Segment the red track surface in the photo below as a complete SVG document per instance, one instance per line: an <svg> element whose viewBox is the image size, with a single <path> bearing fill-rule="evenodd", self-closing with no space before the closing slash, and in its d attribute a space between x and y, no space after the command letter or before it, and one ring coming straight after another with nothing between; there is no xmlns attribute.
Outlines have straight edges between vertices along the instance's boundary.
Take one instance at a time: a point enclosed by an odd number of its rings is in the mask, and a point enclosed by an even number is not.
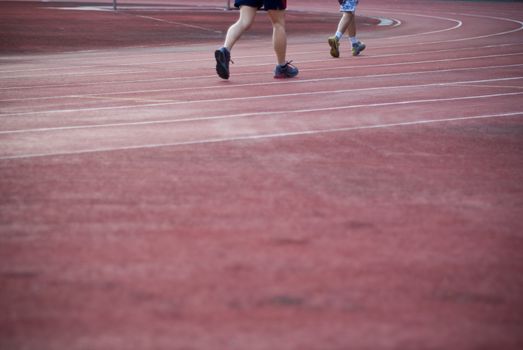
<svg viewBox="0 0 523 350"><path fill-rule="evenodd" d="M214 72L213 52L236 13L206 8L178 11L194 2L176 0L154 11L123 5L119 13L61 10L63 4L1 3L3 16L0 64L0 349L192 349L247 350L436 349L521 349L523 345L523 119L522 3L392 0L361 0L359 35L369 48L360 57L352 57L346 43L340 59L330 59L326 40L338 22L335 2L289 1L289 56L301 70L298 80L274 81L271 73L274 63L267 20L261 15L255 27L234 49L231 81L221 81ZM38 39L23 34L32 13ZM49 18L63 18L62 36ZM393 19L390 25L378 27L376 18ZM218 7L223 1L208 1Z"/></svg>

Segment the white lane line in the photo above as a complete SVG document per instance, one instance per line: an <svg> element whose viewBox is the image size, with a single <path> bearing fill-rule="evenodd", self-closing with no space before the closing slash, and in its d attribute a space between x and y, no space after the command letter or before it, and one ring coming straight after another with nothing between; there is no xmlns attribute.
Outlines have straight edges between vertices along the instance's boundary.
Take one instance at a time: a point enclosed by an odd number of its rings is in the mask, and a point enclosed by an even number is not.
<svg viewBox="0 0 523 350"><path fill-rule="evenodd" d="M407 44L402 44L389 47L409 46L416 45L428 45L444 43L449 43L465 41L469 41L488 38L498 36L506 35L511 34L523 30L523 22L512 18L490 16L480 15L461 13L450 13L448 14L455 15L474 17L483 18L515 23L520 26L511 30L499 32L476 36L453 39L425 42L411 42ZM403 38L410 35L404 36L392 36L388 38L381 38L381 40L392 40L398 38ZM417 16L419 15L417 14L402 12L390 11L390 13L404 14L408 15ZM420 33L417 35L424 35L427 33Z"/></svg>
<svg viewBox="0 0 523 350"><path fill-rule="evenodd" d="M87 150L68 152L67 151L36 154L28 154L0 157L0 160L14 160L54 156L60 156L79 155L106 152L137 150L171 147L194 145L200 145L222 143L268 139L317 135L331 133L337 133L364 130L391 128L397 127L427 125L432 124L450 122L475 120L492 118L511 117L519 117L523 116L523 111L515 112L494 114L480 115L465 117L460 116L456 117L415 121L372 125L365 125L353 127L326 129L319 129L303 131L277 133L240 136L228 138L218 138L179 142L168 143L148 144L132 146L105 148L98 148Z"/></svg>
<svg viewBox="0 0 523 350"><path fill-rule="evenodd" d="M173 24L178 26L182 26L195 29L221 34L223 33L222 31L208 28L196 25L189 24L175 21L171 21L158 18L150 16L140 15L134 15L137 17L151 20L165 23L169 24Z"/></svg>
<svg viewBox="0 0 523 350"><path fill-rule="evenodd" d="M79 11L94 11L109 12L113 12L113 8L108 6L104 7L90 6L80 6L78 7L61 7L57 8L47 7L43 7L44 9L53 10Z"/></svg>
<svg viewBox="0 0 523 350"><path fill-rule="evenodd" d="M210 57L202 58L196 58L184 60L174 59L155 61L148 60L144 62L122 63L110 62L112 63L103 62L93 65L83 65L79 66L75 65L70 66L68 65L57 67L47 67L27 69L5 70L0 70L5 75L0 77L0 79L11 79L28 77L27 73L31 73L42 71L48 72L59 71L55 73L42 75L32 74L29 77L33 78L40 77L71 75L78 75L93 74L93 72L87 73L86 70L91 69L105 68L108 66L115 68L140 68L142 70L116 71L112 74L119 74L128 73L126 74L148 72L151 67L147 68L147 66L162 65L162 68L166 68L166 65L181 64L179 67L168 66L170 71L177 70L187 70L187 63L202 62L214 62L214 58ZM523 43L517 43L515 44L509 44L487 45L483 46L452 49L431 50L420 52L412 52L392 53L377 55L359 57L358 60L365 60L388 57L411 56L438 53L452 52L453 53L472 50L495 48L510 46L521 46ZM312 54L319 54L324 56L325 50L317 51L293 52L293 57L300 55L305 55L310 58ZM245 59L267 57L273 57L270 55L245 55L241 56L235 56L234 59L238 61ZM326 58L315 60L300 60L300 64L312 62L325 62ZM252 67L254 64L242 64L238 63L234 67ZM70 68L75 70L82 69L82 72L64 72L64 70ZM272 66L272 63L257 64L260 66ZM26 73L23 75L6 75L9 73Z"/></svg>
<svg viewBox="0 0 523 350"><path fill-rule="evenodd" d="M513 53L497 54L489 55L475 56L452 58L439 59L435 60L403 62L388 63L384 64L364 65L352 65L351 68L383 67L390 66L397 66L414 64L429 63L439 63L459 61L468 60L490 58L496 58L518 56L523 55L523 52L517 52ZM321 68L313 68L305 70L307 71L325 71L336 70L340 68L339 66L333 67L326 67L322 66ZM270 66L266 63L256 63L254 64L246 64L238 65L238 67L253 67ZM320 63L325 64L325 59L321 59L315 60L300 61L300 65L303 63Z"/></svg>
<svg viewBox="0 0 523 350"><path fill-rule="evenodd" d="M117 106L112 106L66 109L44 110L38 111L20 112L0 114L0 118L9 117L32 116L46 114L61 114L100 111L119 110L167 106L184 105L202 103L220 103L238 101L257 100L294 97L303 96L316 96L320 95L367 91L380 90L409 88L432 87L443 86L458 82L440 82L436 83L411 85L403 85L357 89L324 90L308 92L278 94L249 96L194 100L174 101L155 103L137 104ZM472 82L476 82L476 80L459 81L463 83ZM515 77L503 79L511 79Z"/></svg>
<svg viewBox="0 0 523 350"><path fill-rule="evenodd" d="M156 12L160 11L177 12L182 12L193 11L219 13L224 11L223 7L188 7L182 6L184 7L168 6L133 6L135 5L127 6L118 4L118 11L124 11L128 12L137 11L143 12L142 11ZM67 10L104 11L108 11L113 12L114 10L112 6L79 6L75 7L60 7L56 8L44 7L47 9L56 10Z"/></svg>
<svg viewBox="0 0 523 350"><path fill-rule="evenodd" d="M331 71L346 68L352 68L356 67L361 68L386 67L430 63L436 63L455 62L459 61L480 59L493 58L497 59L505 57L519 56L523 55L523 52L517 52L515 53L498 54L453 58L407 62L400 62L381 64L359 65L352 65L328 67L301 69L302 72L323 71ZM152 66L146 69L122 71L114 70L83 71L69 72L57 72L46 74L18 75L16 76L0 76L0 80L11 80L27 78L33 79L38 78L60 77L61 80L65 77L80 77L84 76L95 77L112 76L116 75L147 74L151 74ZM235 64L233 68L241 68L268 67L274 67L273 63L265 63ZM318 59L316 60L308 60L300 61L300 65L315 63L326 63L326 59ZM187 68L179 67L168 70L167 73L164 69L164 74L173 74L177 71L187 72ZM235 72L233 76L242 76L259 75L261 71L256 71L248 73ZM204 76L184 76L175 78L179 80L201 78L206 77L211 77L212 75ZM0 88L0 90L7 90L24 88L26 87L8 87ZM213 70L212 64L200 70Z"/></svg>
<svg viewBox="0 0 523 350"><path fill-rule="evenodd" d="M75 65L70 62L76 58L52 58L53 63L63 62L59 67L50 67L0 70L0 73L8 73L44 71L64 70L64 65L68 65L75 69L81 69L98 68L107 65L107 60L114 60L116 57L107 57L99 56L95 58L90 57L82 58L77 58L83 62L87 60L100 59L106 60L94 65ZM497 48L523 45L523 43L508 43L470 47L465 47L435 50L430 50L419 52L411 52L391 53L368 56L360 56L357 60L364 60L387 57L410 56L428 54L434 53L455 52L484 49ZM214 62L214 58L197 58L178 60L180 59L174 59L155 61L151 61L150 56L154 53L150 53L146 55L141 54L132 56L133 59L147 58L149 60L130 63L120 63L112 62L110 66L123 67L145 66L150 65L180 63L184 64L192 62ZM301 55L305 55L309 57L314 54L325 55L325 50L312 51L311 49L306 51L300 51L292 52L293 57ZM261 54L259 55L250 55L234 56L236 60L255 58L274 57L270 54ZM380 46L373 49L393 48L396 46ZM171 55L175 53L160 53L163 55ZM300 46L294 43L293 47ZM306 45L310 46L310 42ZM2 57L0 58L1 63Z"/></svg>
<svg viewBox="0 0 523 350"><path fill-rule="evenodd" d="M1 99L0 102L32 101L47 100L70 98L90 98L99 96L103 97L108 96L151 93L164 92L179 92L184 91L216 89L216 86L196 86L194 87L155 89L139 90L119 91L102 93L90 94L55 95L49 96L29 97L6 99ZM278 82L251 83L247 84L237 84L226 87L229 88L252 87L259 86L263 86L287 84L300 84L312 82L323 82L344 80L357 77L352 75L333 78L310 79ZM379 65L370 65L358 66L358 68L367 68L408 65L448 62L450 60L460 61L465 59L450 59L395 63ZM522 66L523 64L517 64L513 65L489 66L469 68L461 68L450 71L509 68ZM396 73L394 74L408 75L445 72L450 70L429 70L431 71ZM302 69L302 73L304 72L320 70L322 71L331 70L339 70L340 66L335 68L307 69ZM359 78L367 78L391 76L387 74L380 74L376 75L356 76ZM479 56L482 58L492 56ZM523 55L523 53L519 53L516 55Z"/></svg>
<svg viewBox="0 0 523 350"><path fill-rule="evenodd" d="M358 57L358 61L381 58L423 55L428 55L436 53L441 53L450 52L455 53L461 51L496 48L511 46L521 46L523 43L509 44L491 45L454 49L431 50L420 52L410 52L387 54ZM181 77L177 78L168 78L140 79L124 81L108 81L92 83L84 82L76 82L74 86L81 85L83 86L104 84L134 82L153 82L167 80L176 80L187 79L187 77ZM141 66L151 64L183 63L200 61L215 62L209 58L201 59L196 59L190 60L173 60L150 62L122 64L117 64L117 66ZM71 86L73 84L47 84L45 85L16 86L0 87L0 90L25 89L61 87ZM25 73L44 70L43 71L63 70L65 67L49 67L43 68L20 70L4 71L3 73L23 72ZM39 77L39 75L32 74L31 76L22 75L18 76L3 77L3 79L9 80L27 77L32 78ZM98 68L105 64L100 64L93 66L74 66L75 69L94 68ZM254 58L267 57L262 55L256 56L243 56L235 57L235 59ZM325 58L320 60L314 60L300 61L300 64L315 62L326 62ZM235 67L252 67L252 64L236 64ZM209 75L205 76L191 76L190 79L201 78L207 78L212 76ZM260 73L236 73L235 76L250 75ZM146 73L151 71L128 71L124 73ZM355 66L352 64L349 66L337 66L335 69L349 68ZM256 66L273 66L267 62L266 64L259 64ZM58 72L49 76L64 76ZM498 54L497 56L516 54L522 53L511 53L509 54ZM122 71L115 72L113 74L122 74ZM317 53L323 54L326 52L322 51ZM176 70L178 68L172 68L170 71ZM306 53L310 58L310 52Z"/></svg>
<svg viewBox="0 0 523 350"><path fill-rule="evenodd" d="M460 15L482 18L495 19L499 20L512 22L520 25L519 27L512 30L501 32L493 33L485 35L473 37L465 38L450 40L444 42L456 42L468 40L482 39L497 36L505 35L514 33L523 30L523 22L521 21L509 18L490 16L477 15L473 14L469 14L457 13Z"/></svg>
<svg viewBox="0 0 523 350"><path fill-rule="evenodd" d="M437 19L445 20L447 21L456 23L454 26L442 29L412 34L404 35L400 35L382 39L386 39L408 38L412 37L423 36L455 30L459 28L463 25L463 22L459 19L443 17L427 15L417 14L402 12L401 14L405 15L409 15L419 17ZM391 12L394 13L396 12Z"/></svg>
<svg viewBox="0 0 523 350"><path fill-rule="evenodd" d="M14 69L10 68L4 70L0 69L0 73L14 73L21 72L63 70L68 66L76 68L95 68L106 65L108 60L111 61L111 66L121 67L134 66L144 66L171 63L180 63L184 64L198 62L214 62L214 58L208 55L204 58L193 57L190 59L184 59L176 58L175 62L171 59L170 60L164 59L157 61L151 60L151 56L161 55L168 56L181 53L179 51L159 52L152 51L155 48L149 48L148 54L125 54L120 51L116 51L111 55L96 57L91 57L90 52L83 52L81 57L61 57L70 55L70 53L58 54L47 59L58 66L50 67ZM410 56L441 52L456 52L469 50L473 50L519 46L523 45L520 41L519 42L503 43L478 46L460 47L444 49L410 52L411 51L403 51L399 53L390 53L368 56L360 56L357 60L363 60L383 57L406 56ZM325 50L316 50L296 51L298 47L305 46L309 48L312 46L323 46L326 44L322 40L313 42L309 41L305 44L295 43L291 46L293 57L305 54L308 58L312 55L325 55ZM233 56L234 58L240 60L252 58L271 58L275 55L269 53L265 54ZM374 44L372 47L375 52L381 49L386 49L405 46L404 45L390 46L378 46ZM208 53L215 49L207 46L198 46L198 53ZM78 65L73 62L78 61L84 63L85 61L104 60L97 64L85 65ZM244 51L251 51L256 48L254 46L250 49L244 45ZM120 63L123 59L136 61L129 63ZM0 57L0 63L3 60L13 61L14 59L9 59L5 57ZM17 63L25 64L21 60L32 56L25 56L18 59L22 62ZM196 51L184 52L189 53L194 56ZM32 60L28 60L32 65ZM117 58L119 62L114 62Z"/></svg>
<svg viewBox="0 0 523 350"><path fill-rule="evenodd" d="M24 78L28 77L32 79L37 78L42 78L58 76L62 77L67 76L101 76L127 74L141 74L145 73L150 74L150 70L118 71L115 70L103 71L104 70L92 72L85 71L79 72L59 72L47 74L10 76L6 76L0 77L0 79L9 80ZM476 56L452 58L407 62L397 62L384 64L364 65L357 65L358 68L376 67L397 66L416 64L452 62L457 61L492 58L497 58L517 56L523 55L523 51L514 53L497 54ZM260 67L273 66L273 63L253 63L249 64L239 64L235 65L235 68L251 67ZM344 67L337 66L335 67L310 68L302 71L326 71L337 70ZM300 64L317 63L326 63L325 59L319 59L317 60L312 60L300 61ZM186 68L173 68L168 71L173 72L179 70L186 71ZM184 77L179 79L193 78L195 77ZM259 74L259 72L248 73L251 74ZM210 65L207 69L213 69ZM237 75L248 75L246 74L234 74Z"/></svg>
<svg viewBox="0 0 523 350"><path fill-rule="evenodd" d="M356 89L325 90L306 92L250 96L236 97L230 97L214 99L188 100L183 101L177 100L171 100L164 102L127 105L69 109L46 110L0 114L0 117L12 117L32 115L73 113L111 110L132 109L137 108L182 105L200 103L220 103L234 101L256 100L265 99L282 98L304 96L313 96L318 95L361 92L365 91L386 90L394 89L415 88L446 86L464 83L486 82L516 80L523 78L521 77L512 77L508 78L504 78L481 80L469 80L449 82L441 82L424 84L408 85L402 85L375 87Z"/></svg>
<svg viewBox="0 0 523 350"><path fill-rule="evenodd" d="M216 33L221 34L224 32L218 30L212 29L206 27L180 22L167 20L150 16L140 15L133 14L131 10L126 14L129 16L141 18L175 25L195 29ZM82 6L77 7L66 7L56 8L59 10L64 10L105 11L113 11L113 7L108 7ZM130 8L120 7L119 10L126 9L141 11L148 9L152 11L157 11L161 8L147 7L140 8L138 7ZM190 8L184 8L182 9L178 8L178 11L184 11L195 10ZM214 11L208 11L211 12L216 12L216 9L217 8L213 8ZM171 12L177 10L173 9L170 9ZM57 9L55 8L47 8L50 9Z"/></svg>
<svg viewBox="0 0 523 350"><path fill-rule="evenodd" d="M502 85L482 84L469 84L466 83L462 84L456 84L459 85L472 87L485 88L504 89L523 89L523 86L507 85ZM451 85L455 85L453 84L448 84Z"/></svg>
<svg viewBox="0 0 523 350"><path fill-rule="evenodd" d="M404 105L461 101L523 95L523 92L515 92L513 93L506 93L481 95L458 97L431 99L408 100L402 101L374 103L369 104L349 105L330 107L306 109L257 112L201 117L192 117L180 119L174 119L154 120L138 122L113 123L107 124L84 125L46 128L23 129L17 130L0 131L0 135L5 134L14 134L71 130L101 128L124 127L164 124L169 124L227 119L246 118L264 116L269 116L323 112L331 112L345 110L364 108L385 107Z"/></svg>
<svg viewBox="0 0 523 350"><path fill-rule="evenodd" d="M469 16L507 21L509 21L520 24L520 27L510 31L494 33L482 36L462 38L454 40L448 41L415 42L411 42L407 44L399 44L391 46L380 46L380 48L395 48L414 45L424 45L460 41L465 41L473 39L483 38L507 34L519 31L523 29L523 22L509 18L489 16L483 16L479 15L458 13L460 15ZM84 61L87 59L94 59L91 57L87 58L83 57L86 53L88 56L96 55L98 59L104 58L105 57L100 55L106 55L105 51L100 52L95 50L94 52L78 52L83 55L83 56L76 58L77 57L65 58L69 61L72 59L76 59ZM138 58L139 57L149 57L157 51L152 53L133 55L132 57ZM186 50L181 52L193 52L194 47L199 47L199 45L188 45L192 50ZM395 13L404 14L405 12L391 11L388 13ZM375 12L383 12L382 8L378 9L374 9ZM116 58L112 55L110 56L104 56L108 59ZM168 54L168 52L163 52L158 52L158 54ZM148 50L152 47L139 47ZM386 40L389 38L379 38L382 40ZM180 53L180 50L176 50L176 53ZM57 59L52 58L56 63ZM263 55L262 57L266 57L269 55ZM252 40L252 42L257 42L256 40ZM312 53L309 50L307 54ZM76 55L77 55L78 53L70 53ZM128 58L131 55L126 54ZM453 15L457 13L449 13ZM415 16L418 14L410 14ZM321 53L317 51L313 53ZM423 34L422 32L417 34Z"/></svg>
<svg viewBox="0 0 523 350"><path fill-rule="evenodd" d="M378 26L386 26L397 27L401 25L403 23L399 20L390 18L378 17L369 16L369 18L373 18L378 20L379 21Z"/></svg>

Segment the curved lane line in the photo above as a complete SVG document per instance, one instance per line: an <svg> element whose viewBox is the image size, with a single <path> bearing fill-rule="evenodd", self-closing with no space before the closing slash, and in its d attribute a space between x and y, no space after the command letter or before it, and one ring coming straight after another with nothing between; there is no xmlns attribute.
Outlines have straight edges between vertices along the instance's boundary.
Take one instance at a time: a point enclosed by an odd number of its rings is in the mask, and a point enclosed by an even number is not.
<svg viewBox="0 0 523 350"><path fill-rule="evenodd" d="M388 102L330 107L321 108L280 111L254 112L249 113L233 114L203 117L192 117L180 119L173 119L150 121L120 123L89 125L72 126L48 128L28 129L1 131L0 134L14 134L40 132L45 132L67 130L83 129L102 128L117 127L138 126L160 124L170 124L213 120L243 118L250 117L279 115L281 114L304 113L335 111L346 110L358 108L378 107L426 103L449 101L459 101L521 95L523 95L523 92L514 92L510 93L506 93L457 97L434 99L428 99ZM438 83L434 84L427 84L416 86L405 86L374 88L360 89L360 91L365 91L419 87L442 86L449 86L449 83ZM331 93L342 93L346 91L337 91Z"/></svg>
<svg viewBox="0 0 523 350"><path fill-rule="evenodd" d="M209 144L255 140L290 137L297 136L304 136L353 131L362 130L390 128L394 127L423 125L447 122L476 120L481 119L507 117L519 117L523 116L523 111L463 117L456 117L437 119L421 120L409 122L392 123L388 124L366 125L353 127L329 129L320 129L304 131L242 136L227 138L221 138L160 144L151 144L123 147L103 148L88 150L68 152L62 152L39 154L29 154L12 156L0 157L0 160L13 160L54 156L63 156L89 154L96 153L159 148L192 145Z"/></svg>

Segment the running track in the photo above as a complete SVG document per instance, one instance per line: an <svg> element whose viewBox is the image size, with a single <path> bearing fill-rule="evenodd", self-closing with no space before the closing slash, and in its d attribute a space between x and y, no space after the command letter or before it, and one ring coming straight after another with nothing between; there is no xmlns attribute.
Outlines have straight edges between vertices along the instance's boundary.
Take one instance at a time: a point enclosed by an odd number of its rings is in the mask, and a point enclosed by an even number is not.
<svg viewBox="0 0 523 350"><path fill-rule="evenodd" d="M213 53L234 14L212 9L212 19L226 19L214 28L213 21L178 22L169 7L149 14L130 8L120 10L140 21L146 16L157 25L199 31L200 41L187 45L147 45L49 53L0 55L0 349L216 349L220 350L465 349L521 349L523 345L523 118L523 5L519 2L396 1L362 0L360 16L380 20L383 26L361 24L359 35L369 48L358 58L351 57L346 43L340 59L330 59L326 42L338 20L333 3L304 0L289 3L289 56L301 70L298 80L277 81L272 78L273 54L264 16L235 48L230 82L215 77ZM315 17L321 25L313 32L299 25L301 16Z"/></svg>

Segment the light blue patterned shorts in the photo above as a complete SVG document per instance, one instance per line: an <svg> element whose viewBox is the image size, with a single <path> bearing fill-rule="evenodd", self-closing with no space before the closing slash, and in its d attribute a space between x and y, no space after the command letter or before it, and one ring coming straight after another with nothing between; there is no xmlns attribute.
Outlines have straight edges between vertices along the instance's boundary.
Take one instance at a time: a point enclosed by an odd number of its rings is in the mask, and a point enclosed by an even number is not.
<svg viewBox="0 0 523 350"><path fill-rule="evenodd" d="M358 3L358 0L345 0L343 4L340 7L340 12L354 12Z"/></svg>

